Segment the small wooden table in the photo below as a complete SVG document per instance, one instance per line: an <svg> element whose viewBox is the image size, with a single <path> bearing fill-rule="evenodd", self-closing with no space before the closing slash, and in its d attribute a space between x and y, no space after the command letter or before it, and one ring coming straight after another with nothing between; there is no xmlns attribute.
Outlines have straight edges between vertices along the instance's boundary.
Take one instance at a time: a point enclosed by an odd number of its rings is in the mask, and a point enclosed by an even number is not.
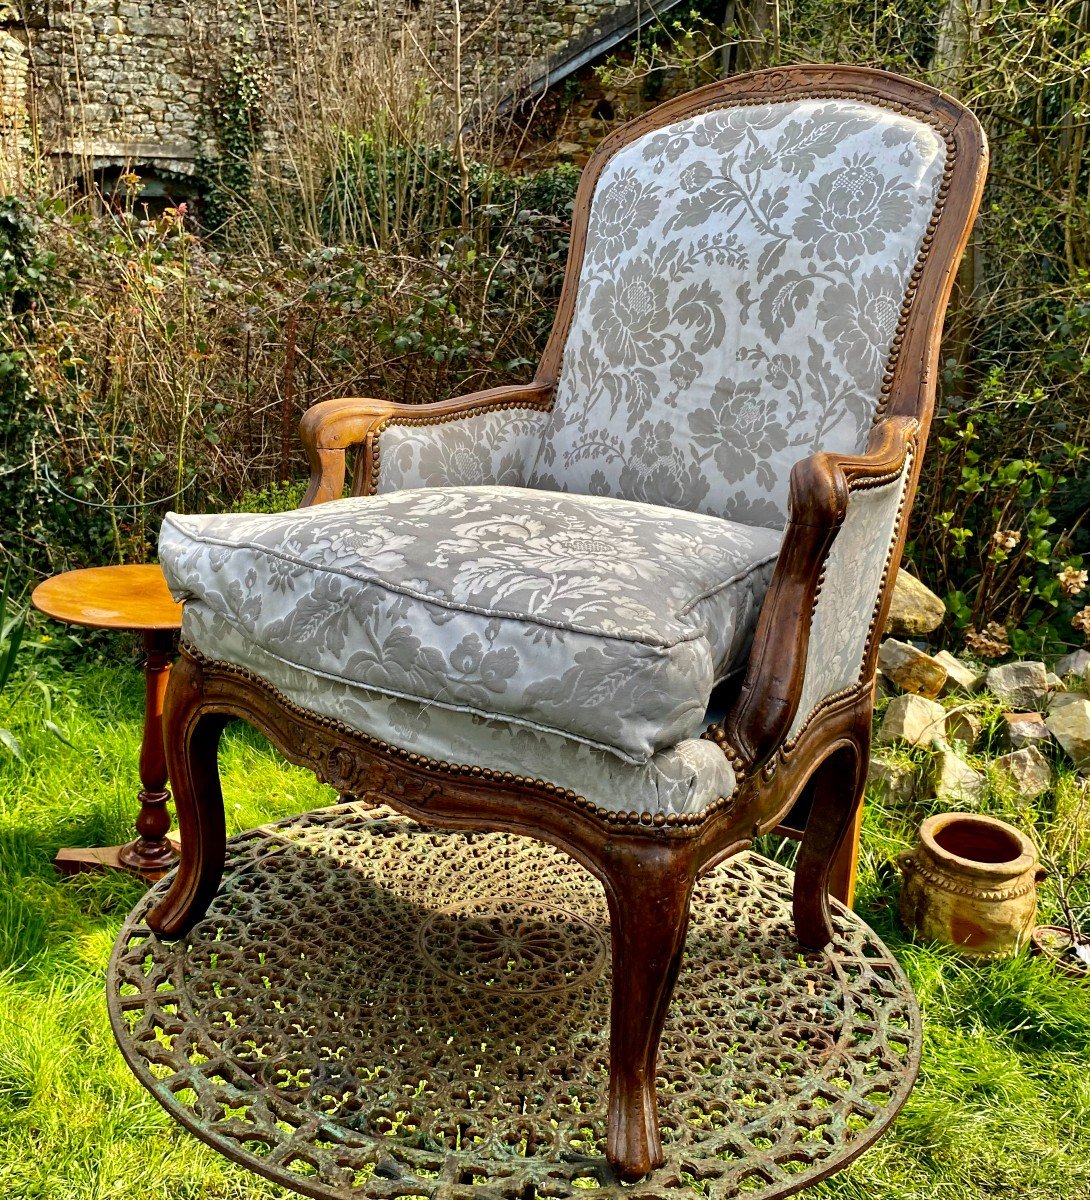
<svg viewBox="0 0 1090 1200"><path fill-rule="evenodd" d="M172 599L158 564L112 566L71 571L43 581L33 592L32 604L44 614L62 622L95 628L133 631L142 635L145 649L146 706L139 764L141 788L138 797L140 809L136 821L137 838L123 846L61 849L53 862L59 871L68 874L90 869L124 869L154 881L174 866L178 853L168 837L171 820L166 806L169 799L162 730L163 702L174 650L174 640L181 623L181 606Z"/></svg>

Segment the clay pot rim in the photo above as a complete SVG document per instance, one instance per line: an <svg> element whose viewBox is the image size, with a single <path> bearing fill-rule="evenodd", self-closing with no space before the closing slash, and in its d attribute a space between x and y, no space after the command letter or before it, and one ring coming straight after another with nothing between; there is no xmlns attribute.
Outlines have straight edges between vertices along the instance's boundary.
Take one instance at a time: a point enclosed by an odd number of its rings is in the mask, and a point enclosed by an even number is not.
<svg viewBox="0 0 1090 1200"><path fill-rule="evenodd" d="M1036 868L1038 859L1035 847L1028 837L1016 828L1000 820L983 814L956 811L937 814L924 820L919 827L920 847L938 862L984 879L1011 878ZM936 840L936 835L956 822L961 822L988 827L1016 841L1021 850L1014 858L997 862L988 862L962 857L942 847Z"/></svg>

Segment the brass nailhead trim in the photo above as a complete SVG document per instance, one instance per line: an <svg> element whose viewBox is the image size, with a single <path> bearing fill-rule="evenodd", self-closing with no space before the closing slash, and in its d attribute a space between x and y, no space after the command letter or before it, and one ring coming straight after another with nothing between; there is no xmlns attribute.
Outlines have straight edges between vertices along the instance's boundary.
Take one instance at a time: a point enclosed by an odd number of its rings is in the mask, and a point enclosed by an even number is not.
<svg viewBox="0 0 1090 1200"><path fill-rule="evenodd" d="M701 739L715 742L719 748L728 759L736 777L736 791L744 781L746 764L741 754L732 746L727 737L725 730L721 724L716 723L707 727L701 735Z"/></svg>
<svg viewBox="0 0 1090 1200"><path fill-rule="evenodd" d="M835 693L830 693L823 697L811 710L803 724L793 738L781 746L778 753L781 760L785 760L792 753L809 729L820 716L829 709L838 706L845 700L861 695L864 689L861 684L855 683Z"/></svg>
<svg viewBox="0 0 1090 1200"><path fill-rule="evenodd" d="M877 629L878 613L888 585L894 550L899 540L905 516L906 502L908 490L906 486L899 502L875 604L872 611L870 627L865 642L859 675L855 683L823 698L810 712L793 738L783 744L780 749L781 758L788 755L795 747L813 722L825 709L861 691L867 681L863 677L866 664L870 656ZM915 456L916 440L914 436L900 470L858 481L850 486L849 493L868 490L894 482L904 476L906 472L910 475ZM811 613L811 621L816 613L827 570L823 565Z"/></svg>

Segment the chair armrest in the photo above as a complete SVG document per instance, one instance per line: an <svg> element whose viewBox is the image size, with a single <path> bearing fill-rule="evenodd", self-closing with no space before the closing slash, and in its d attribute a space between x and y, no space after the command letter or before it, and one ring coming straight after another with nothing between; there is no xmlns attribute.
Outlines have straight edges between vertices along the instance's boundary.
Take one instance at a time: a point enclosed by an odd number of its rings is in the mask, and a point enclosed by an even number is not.
<svg viewBox="0 0 1090 1200"><path fill-rule="evenodd" d="M903 542L904 512L914 474L919 428L916 419L895 416L875 426L865 455L816 454L794 465L790 483L790 516L777 566L759 618L743 688L722 726L727 743L750 770L764 763L782 745L794 741L819 703L865 682L872 672L876 653L874 631L889 605L889 581Z"/></svg>
<svg viewBox="0 0 1090 1200"><path fill-rule="evenodd" d="M308 506L342 497L345 480L345 450L354 447L362 447L362 460L357 466L355 480L358 490L365 494L373 490L376 466L375 443L383 428L391 424L437 424L503 408L535 408L546 411L552 404L553 384L536 383L498 387L424 405L411 405L374 398L341 398L321 402L308 409L301 420L300 433L310 468L310 483L301 505Z"/></svg>

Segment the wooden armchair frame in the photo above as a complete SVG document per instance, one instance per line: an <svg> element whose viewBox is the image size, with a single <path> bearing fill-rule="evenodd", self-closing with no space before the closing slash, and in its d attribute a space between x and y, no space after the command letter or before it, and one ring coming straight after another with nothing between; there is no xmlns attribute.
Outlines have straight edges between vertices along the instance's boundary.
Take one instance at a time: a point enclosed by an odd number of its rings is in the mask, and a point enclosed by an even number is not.
<svg viewBox="0 0 1090 1200"><path fill-rule="evenodd" d="M236 716L261 729L289 760L309 767L339 792L389 804L436 827L504 830L548 841L568 852L601 880L609 903L613 950L608 1156L621 1178L637 1179L662 1161L654 1077L659 1038L684 946L690 897L698 875L778 825L801 796L808 802L809 815L796 869L794 910L797 936L805 946L822 947L831 935L828 889L837 852L857 827L869 753L875 662L934 399L942 318L982 190L987 154L980 126L960 105L932 89L884 73L857 68L799 67L736 77L677 98L607 137L587 165L577 197L567 272L554 328L533 384L498 388L431 405L409 406L371 399L343 399L316 405L302 420L302 437L312 470L305 505L338 498L344 491L347 449L355 450L354 495L377 490L379 434L387 425L444 422L496 408L550 408L572 313L594 187L603 166L619 147L653 129L715 107L809 97L863 99L928 122L946 141L948 153L939 199L910 280L884 382L879 415L863 455L817 454L795 465L790 482L790 521L758 624L744 683L725 720L705 732L729 756L738 779L736 791L700 813L670 816L606 811L551 783L475 766L430 760L305 711L242 668L211 661L185 646L166 698L166 742L183 846L180 868L168 895L149 919L163 936L181 936L202 916L219 884L225 855L225 828L216 749L223 726ZM795 721L803 689L809 639L830 552L855 493L896 480L907 469L907 479L857 681L820 701L801 724Z"/></svg>

